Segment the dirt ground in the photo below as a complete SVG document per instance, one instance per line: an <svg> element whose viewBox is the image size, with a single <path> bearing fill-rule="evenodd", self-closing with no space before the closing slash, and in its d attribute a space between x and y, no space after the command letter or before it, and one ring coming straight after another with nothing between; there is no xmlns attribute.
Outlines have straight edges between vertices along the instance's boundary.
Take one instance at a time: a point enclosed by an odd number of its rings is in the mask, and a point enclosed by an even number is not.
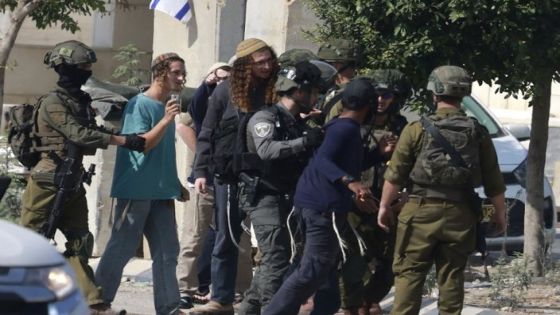
<svg viewBox="0 0 560 315"><path fill-rule="evenodd" d="M506 257L506 263L499 268L496 256L488 261L488 275L494 283L493 285L485 275L483 266L479 261L471 262L467 269L465 291L465 305L493 309L504 315L523 314L560 314L560 266L558 262L545 264L546 276L541 278L536 278L528 276L523 268L514 266L513 257ZM501 285L496 283L502 281Z"/></svg>

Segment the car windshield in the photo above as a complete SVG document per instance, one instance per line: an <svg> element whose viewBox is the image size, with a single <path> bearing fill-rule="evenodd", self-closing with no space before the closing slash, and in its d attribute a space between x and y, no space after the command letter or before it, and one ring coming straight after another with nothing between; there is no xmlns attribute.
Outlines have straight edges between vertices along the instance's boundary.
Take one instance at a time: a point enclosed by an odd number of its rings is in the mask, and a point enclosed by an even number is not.
<svg viewBox="0 0 560 315"><path fill-rule="evenodd" d="M490 115L484 107L478 102L473 98L469 96L463 98L462 103L462 107L465 111L469 117L475 117L482 125L486 127L490 134L492 138L500 137L505 135L505 133L494 119Z"/></svg>

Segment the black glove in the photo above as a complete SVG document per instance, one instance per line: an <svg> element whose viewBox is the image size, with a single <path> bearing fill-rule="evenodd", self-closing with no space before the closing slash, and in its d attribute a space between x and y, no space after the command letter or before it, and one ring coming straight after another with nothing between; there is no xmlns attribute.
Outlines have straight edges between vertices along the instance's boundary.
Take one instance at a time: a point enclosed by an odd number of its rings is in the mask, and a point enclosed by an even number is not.
<svg viewBox="0 0 560 315"><path fill-rule="evenodd" d="M125 144L122 146L124 147L134 151L143 152L145 148L145 139L135 134L131 134L129 135L125 135Z"/></svg>
<svg viewBox="0 0 560 315"><path fill-rule="evenodd" d="M303 142L304 146L309 147L318 147L322 142L324 137L324 133L322 129L320 128L315 128L308 130L303 133Z"/></svg>

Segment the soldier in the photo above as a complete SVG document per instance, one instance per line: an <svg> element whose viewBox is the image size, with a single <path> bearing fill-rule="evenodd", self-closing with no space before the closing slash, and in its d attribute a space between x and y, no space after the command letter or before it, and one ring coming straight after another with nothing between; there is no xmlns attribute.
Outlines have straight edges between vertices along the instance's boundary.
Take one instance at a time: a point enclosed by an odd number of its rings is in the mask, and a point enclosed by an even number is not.
<svg viewBox="0 0 560 315"><path fill-rule="evenodd" d="M233 306L238 256L237 244L241 234L241 223L243 214L238 212L237 179L231 173L231 161L238 129L249 113L257 111L274 100L274 87L277 69L277 59L273 49L260 39L250 38L239 43L236 50L236 59L233 64L230 78L216 87L209 101L208 108L197 141L197 149L194 168L195 186L197 193L205 195L208 193L208 177L214 176L216 238L212 258L212 292L211 301L203 306L193 309L192 314L233 314Z"/></svg>
<svg viewBox="0 0 560 315"><path fill-rule="evenodd" d="M246 293L238 314L261 315L261 309L265 309L270 300L281 284L290 264L290 240L286 222L287 217L293 206L293 195L297 181L307 162L310 155L310 151L321 143L323 135L321 128L309 129L299 113L309 113L317 99L321 80L321 71L308 61L302 61L293 66L286 66L280 70L275 87L280 100L277 104L257 112L249 121L246 130L248 152L258 155L263 162L260 169L243 173L240 180L244 180L242 194L244 201L243 206L250 216L261 255L261 259L256 269L251 286Z"/></svg>
<svg viewBox="0 0 560 315"><path fill-rule="evenodd" d="M336 76L334 76L330 87L327 91L324 100L320 103L318 107L322 112L322 118L316 121L321 124L328 121L342 112L342 106L340 102L342 95L341 93L346 85L356 76L356 70L361 59L359 47L352 41L345 39L333 39L321 45L317 53L318 57L322 60L327 62L333 66L337 71ZM336 115L330 114L336 104Z"/></svg>
<svg viewBox="0 0 560 315"><path fill-rule="evenodd" d="M64 255L76 272L79 286L92 310L92 314L115 314L108 305L102 303L100 288L93 281L93 272L88 262L93 246L93 237L88 228L88 211L84 188L82 184L82 175L84 171L82 164L83 155L94 155L97 148L105 149L109 145L119 145L137 151L144 151L144 138L133 135L124 136L114 135L95 125L95 114L90 105L92 98L80 88L92 74L91 67L96 60L95 52L83 43L72 40L57 44L54 48L46 53L44 62L55 70L59 76L57 89L39 100L35 129L41 145L36 149L41 152L41 158L37 165L33 167L22 200L21 224L38 232L44 232L48 221L61 180L72 188L65 197L63 204L63 210L56 227L65 235L67 241ZM70 158L74 160L69 171L70 175L62 174L63 163L67 165Z"/></svg>
<svg viewBox="0 0 560 315"><path fill-rule="evenodd" d="M505 230L505 213L504 184L497 161L495 150L487 130L474 119L469 118L461 108L462 98L471 92L472 79L465 69L455 66L442 66L433 70L428 79L427 90L431 91L437 111L425 120L407 125L403 131L384 176L385 180L377 223L388 232L393 220L391 204L402 187L406 186L410 196L398 216L393 270L395 274L395 299L392 314L418 314L421 304L423 284L432 264L436 264L439 293L438 307L441 314L460 314L463 306L464 290L464 270L468 256L475 248L476 217L474 207L473 188L482 184L486 195L490 198L495 210L492 220L496 225L496 230L499 234ZM449 146L444 149L445 142L431 136L437 132L444 137ZM423 125L427 128L435 126L435 131L425 132ZM461 159L466 167L453 161Z"/></svg>
<svg viewBox="0 0 560 315"><path fill-rule="evenodd" d="M358 244L349 241L349 256L341 271L341 297L342 307L348 314L368 314L372 305L378 315L382 313L378 304L390 290L393 284L392 262L395 236L394 231L386 233L377 226L377 214L366 214L356 209L348 214L349 222L363 239L367 248L366 255L362 258ZM383 173L386 167L386 161L390 158L396 142L407 122L406 118L399 113L400 108L411 94L411 88L410 84L402 72L392 69L375 70L366 76L371 78L375 82L378 104L375 119L362 128L368 146L373 147L382 142L387 143L389 152L385 157L385 161L376 165L362 174L362 180L370 186L374 197L378 201L381 197L381 191L383 184ZM368 263L375 258L375 271L373 275L368 269Z"/></svg>
<svg viewBox="0 0 560 315"><path fill-rule="evenodd" d="M335 295L329 300L323 299L315 305L316 309L314 313L324 315L336 313L340 305L336 270L340 252L345 261L345 251L341 249L343 243L338 232L345 227L346 215L352 206L354 200L362 211L373 211L373 207L370 190L359 181L360 172L369 165L379 161L382 150L363 150L360 127L377 101L374 88L368 80L354 80L345 89L342 100L345 108L341 116L325 125L325 138L299 179L294 196L294 216L300 223L305 236L303 253L299 264L293 273L286 279L265 310L264 314L294 315L298 313L300 305L324 284L333 287Z"/></svg>

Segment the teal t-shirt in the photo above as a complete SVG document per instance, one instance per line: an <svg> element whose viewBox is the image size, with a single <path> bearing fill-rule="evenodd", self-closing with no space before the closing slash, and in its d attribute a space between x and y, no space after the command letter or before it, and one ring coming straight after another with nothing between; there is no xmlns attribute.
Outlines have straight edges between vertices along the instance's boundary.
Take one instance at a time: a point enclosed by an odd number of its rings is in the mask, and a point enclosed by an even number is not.
<svg viewBox="0 0 560 315"><path fill-rule="evenodd" d="M127 149L123 147L118 147L111 192L111 197L123 199L150 200L178 199L181 194L180 183L177 175L175 141L175 124L171 123L167 127L164 135L159 143L151 150L145 154ZM165 113L164 104L143 94L139 94L128 102L123 117L122 134L143 134L152 129L163 117Z"/></svg>

